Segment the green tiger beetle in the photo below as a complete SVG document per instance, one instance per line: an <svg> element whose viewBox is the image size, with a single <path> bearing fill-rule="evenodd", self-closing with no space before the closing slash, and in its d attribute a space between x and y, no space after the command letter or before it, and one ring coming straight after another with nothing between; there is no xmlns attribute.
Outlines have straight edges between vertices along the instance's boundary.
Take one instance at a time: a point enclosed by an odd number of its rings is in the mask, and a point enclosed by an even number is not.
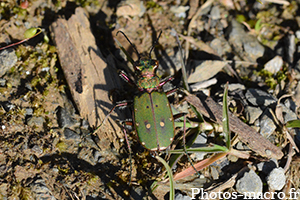
<svg viewBox="0 0 300 200"><path fill-rule="evenodd" d="M151 49L148 57L141 58L140 55L134 46L123 32L119 31L117 33L122 33L134 49L138 56L138 60L133 63L135 73L136 81L132 81L123 70L119 74L124 80L138 89L138 94L134 96L133 105L133 125L136 131L140 143L147 149L153 152L162 151L168 148L174 139L175 133L173 114L167 97L167 93L163 92L162 87L164 85L175 78L170 77L165 80L161 81L156 74L156 71L159 65L158 61L151 58L151 53L154 48L154 44ZM103 123L116 107L128 106L129 102L123 102L114 106L101 124ZM125 137L127 141L126 131L125 133ZM157 41L161 34L160 33L157 39Z"/></svg>
<svg viewBox="0 0 300 200"><path fill-rule="evenodd" d="M154 48L153 44L148 57L141 57L137 50L124 33L118 30L117 34L122 33L134 50L138 56L138 59L135 63L116 39L116 41L122 50L133 64L135 73L135 81L131 80L125 72L121 71L118 74L127 82L138 89L138 93L134 96L133 103L129 102L123 102L114 106L102 122L98 129L113 111L117 107L124 107L133 104L133 123L128 125L134 126L138 139L142 146L149 150L153 155L157 155L157 153L165 150L170 146L174 139L175 135L175 125L174 120L184 115L181 113L173 116L170 104L168 100L167 95L174 92L174 90L167 92L163 92L162 86L174 79L172 76L164 80L160 81L159 77L156 75L156 71L159 65L158 61L151 58L151 53ZM130 154L130 161L131 159L131 151L125 127L123 124L123 129L126 141ZM185 146L185 127L186 119L184 116L184 123L183 127L184 131L184 147L186 156L187 154ZM157 42L162 32L161 31L154 44ZM194 167L192 163L191 163L195 171L199 175L198 171ZM189 156L188 159L191 162ZM131 170L132 166L130 166Z"/></svg>

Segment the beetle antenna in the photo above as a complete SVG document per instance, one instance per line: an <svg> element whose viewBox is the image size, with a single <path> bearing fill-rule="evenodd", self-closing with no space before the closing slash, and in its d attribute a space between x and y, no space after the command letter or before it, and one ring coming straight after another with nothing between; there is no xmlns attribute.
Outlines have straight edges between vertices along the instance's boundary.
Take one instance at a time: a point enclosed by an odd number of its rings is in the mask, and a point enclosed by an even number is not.
<svg viewBox="0 0 300 200"><path fill-rule="evenodd" d="M162 31L160 31L159 35L155 41L149 53L149 59L151 59L151 53L153 50L155 46L158 42L159 39L162 33Z"/></svg>
<svg viewBox="0 0 300 200"><path fill-rule="evenodd" d="M124 32L120 31L119 30L116 34L116 36L117 36L119 32L123 34L123 35L133 48L138 57L139 61L140 59L140 55L135 46L136 45L133 45L129 39L125 34Z"/></svg>

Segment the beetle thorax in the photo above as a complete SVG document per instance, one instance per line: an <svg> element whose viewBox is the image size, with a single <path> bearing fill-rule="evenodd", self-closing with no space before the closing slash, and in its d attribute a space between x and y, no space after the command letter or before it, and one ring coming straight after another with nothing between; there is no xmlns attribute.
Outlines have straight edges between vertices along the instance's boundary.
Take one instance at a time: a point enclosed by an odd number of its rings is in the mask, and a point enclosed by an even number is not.
<svg viewBox="0 0 300 200"><path fill-rule="evenodd" d="M150 59L146 58L148 59L140 59L138 63L136 64L137 82L138 83L136 83L140 91L145 91L150 92L154 90L158 90L158 87L160 82L158 77L156 74L156 70L158 66L158 61L156 60Z"/></svg>

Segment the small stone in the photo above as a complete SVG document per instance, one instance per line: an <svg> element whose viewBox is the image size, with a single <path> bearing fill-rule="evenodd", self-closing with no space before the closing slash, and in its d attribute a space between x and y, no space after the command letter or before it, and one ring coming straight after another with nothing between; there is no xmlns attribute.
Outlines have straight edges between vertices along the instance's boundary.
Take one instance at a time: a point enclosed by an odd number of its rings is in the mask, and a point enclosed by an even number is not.
<svg viewBox="0 0 300 200"><path fill-rule="evenodd" d="M65 138L68 140L80 140L80 135L68 128L65 128L63 133L64 133Z"/></svg>
<svg viewBox="0 0 300 200"><path fill-rule="evenodd" d="M206 146L207 140L207 135L203 132L199 134L196 139L192 146L192 148L197 148ZM191 154L191 158L196 161L199 161L204 159L204 156L208 153L204 152L199 152Z"/></svg>
<svg viewBox="0 0 300 200"><path fill-rule="evenodd" d="M60 128L71 127L75 125L76 124L76 120L73 119L70 113L69 111L68 113L68 110L59 106L57 109L56 116L57 114L57 120L60 127Z"/></svg>
<svg viewBox="0 0 300 200"><path fill-rule="evenodd" d="M52 195L51 191L47 188L45 181L41 178L40 179L36 179L30 186L33 194L32 198L35 199L52 200L56 200L56 198Z"/></svg>
<svg viewBox="0 0 300 200"><path fill-rule="evenodd" d="M266 179L270 190L280 190L284 187L286 180L285 172L283 168L280 167L278 168L273 169L267 177Z"/></svg>
<svg viewBox="0 0 300 200"><path fill-rule="evenodd" d="M296 112L297 107L295 102L290 98L288 98L284 101L284 105L289 109L294 112Z"/></svg>
<svg viewBox="0 0 300 200"><path fill-rule="evenodd" d="M31 108L26 108L25 111L26 111L25 116L32 116L33 114L33 109Z"/></svg>
<svg viewBox="0 0 300 200"><path fill-rule="evenodd" d="M260 119L260 134L266 138L267 138L275 131L276 127L276 126L273 119L272 115L269 108L265 110Z"/></svg>
<svg viewBox="0 0 300 200"><path fill-rule="evenodd" d="M283 65L283 59L279 56L275 56L275 57L265 64L264 68L266 68L264 69L274 74L277 74L275 73L279 72Z"/></svg>
<svg viewBox="0 0 300 200"><path fill-rule="evenodd" d="M140 17L145 13L146 9L143 3L143 1L137 0L124 0L126 1L121 1L118 5L117 12L116 10L116 15L120 17L125 17L132 16L130 17L138 16Z"/></svg>
<svg viewBox="0 0 300 200"><path fill-rule="evenodd" d="M259 107L256 107L248 106L245 108L246 118L249 122L249 124L254 124L255 120L259 118L263 112Z"/></svg>
<svg viewBox="0 0 300 200"><path fill-rule="evenodd" d="M174 200L191 200L191 197L187 196L188 195L184 195L182 194L177 192L175 195L175 196Z"/></svg>
<svg viewBox="0 0 300 200"><path fill-rule="evenodd" d="M5 86L7 81L5 79L1 78L0 79L0 86L3 87Z"/></svg>
<svg viewBox="0 0 300 200"><path fill-rule="evenodd" d="M228 91L243 90L247 89L245 87L245 86L239 83L231 83L233 84L228 84Z"/></svg>
<svg viewBox="0 0 300 200"><path fill-rule="evenodd" d="M131 193L132 198L135 199L142 199L143 197L144 195L145 197L145 190L144 192L143 187L140 186L136 187L138 186L133 186L132 189L133 189Z"/></svg>
<svg viewBox="0 0 300 200"><path fill-rule="evenodd" d="M260 171L264 173L265 174L267 174L275 168L278 167L278 163L276 159L270 159L269 161L263 162L258 163L257 166L258 171Z"/></svg>
<svg viewBox="0 0 300 200"><path fill-rule="evenodd" d="M186 11L188 11L190 7L188 6L171 6L170 11L175 14L176 17L182 18L186 18Z"/></svg>
<svg viewBox="0 0 300 200"><path fill-rule="evenodd" d="M226 34L228 36L229 40L228 40L235 52L241 57L248 61L253 62L257 62L258 59L264 57L265 52L265 48L264 47L257 39L257 38L250 34L245 31L243 25L235 20L231 20L229 27Z"/></svg>
<svg viewBox="0 0 300 200"><path fill-rule="evenodd" d="M27 123L29 126L34 126L34 125L38 127L43 127L43 125L45 121L46 120L42 117L38 117L34 116L30 118Z"/></svg>
<svg viewBox="0 0 300 200"><path fill-rule="evenodd" d="M219 6L214 6L211 10L211 12L210 12L212 20L217 20L221 18Z"/></svg>
<svg viewBox="0 0 300 200"><path fill-rule="evenodd" d="M9 188L10 187L11 187L9 183L1 183L0 186L0 196L3 200L7 200L8 198L7 199Z"/></svg>
<svg viewBox="0 0 300 200"><path fill-rule="evenodd" d="M96 162L100 163L102 159L102 155L101 152L97 151L96 149L93 153L94 158L95 162Z"/></svg>
<svg viewBox="0 0 300 200"><path fill-rule="evenodd" d="M295 77L296 79L300 79L300 59L298 60L297 61L293 68L294 68Z"/></svg>
<svg viewBox="0 0 300 200"><path fill-rule="evenodd" d="M252 170L249 170L251 171L245 173L243 177L238 180L236 184L236 189L239 193L244 194L250 194L252 198L253 197L256 197L253 195L258 195L262 193L263 188L263 184L259 176Z"/></svg>
<svg viewBox="0 0 300 200"><path fill-rule="evenodd" d="M266 92L263 91L258 89L250 88L251 89L247 90L246 95L245 93L246 98L252 105L257 106L264 106L266 107L277 102L276 98Z"/></svg>
<svg viewBox="0 0 300 200"><path fill-rule="evenodd" d="M214 180L218 180L219 178L219 173L217 169L214 167L209 168L211 169L211 175L213 179Z"/></svg>
<svg viewBox="0 0 300 200"><path fill-rule="evenodd" d="M0 77L1 77L16 64L18 58L17 57L14 50L12 49L7 49L0 52Z"/></svg>
<svg viewBox="0 0 300 200"><path fill-rule="evenodd" d="M298 40L299 38L300 40L300 30L297 30L295 33L295 34Z"/></svg>
<svg viewBox="0 0 300 200"><path fill-rule="evenodd" d="M43 153L43 151L39 145L34 145L32 148L33 151L36 152L37 155L42 155Z"/></svg>
<svg viewBox="0 0 300 200"><path fill-rule="evenodd" d="M282 114L284 119L284 123L287 123L288 121L295 120L298 118L295 112L294 112L285 106L286 105L280 104L282 109Z"/></svg>

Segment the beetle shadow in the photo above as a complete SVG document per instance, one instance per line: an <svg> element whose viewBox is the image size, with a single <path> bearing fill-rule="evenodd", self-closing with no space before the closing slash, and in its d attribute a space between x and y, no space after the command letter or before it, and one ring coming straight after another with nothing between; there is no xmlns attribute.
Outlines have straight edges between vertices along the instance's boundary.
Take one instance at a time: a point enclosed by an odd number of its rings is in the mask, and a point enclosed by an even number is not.
<svg viewBox="0 0 300 200"><path fill-rule="evenodd" d="M98 176L104 184L100 186L103 187L103 191L107 194L114 194L115 192L125 200L129 197L124 194L124 190L130 191L130 196L139 196L135 190L130 188L127 182L125 182L116 175L120 167L116 165L111 164L110 162L98 163L93 165L85 160L78 158L78 154L75 154L63 152L63 153L54 154L42 156L42 157L38 158L44 163L50 164L52 166L56 166L60 169L69 169L66 173L59 176L55 179L63 179L67 176L75 173L76 171L84 174L88 173L89 174ZM110 180L114 180L119 184L108 184L113 182ZM53 180L53 184L56 185L57 180ZM92 196L85 196L87 199Z"/></svg>
<svg viewBox="0 0 300 200"><path fill-rule="evenodd" d="M175 72L176 70L176 65L171 58L166 52L165 50L161 48L161 52L159 52L158 48L154 48L153 50L156 57L157 58L162 58L160 59L159 59L159 63L162 69L166 70L167 69L172 68ZM158 34L153 24L152 20L148 14L147 16L151 30L152 30L152 36L151 34L152 39L152 43L154 46L156 41L158 46L159 45L160 45L159 41ZM176 55L177 51L175 47L174 50L174 55Z"/></svg>

